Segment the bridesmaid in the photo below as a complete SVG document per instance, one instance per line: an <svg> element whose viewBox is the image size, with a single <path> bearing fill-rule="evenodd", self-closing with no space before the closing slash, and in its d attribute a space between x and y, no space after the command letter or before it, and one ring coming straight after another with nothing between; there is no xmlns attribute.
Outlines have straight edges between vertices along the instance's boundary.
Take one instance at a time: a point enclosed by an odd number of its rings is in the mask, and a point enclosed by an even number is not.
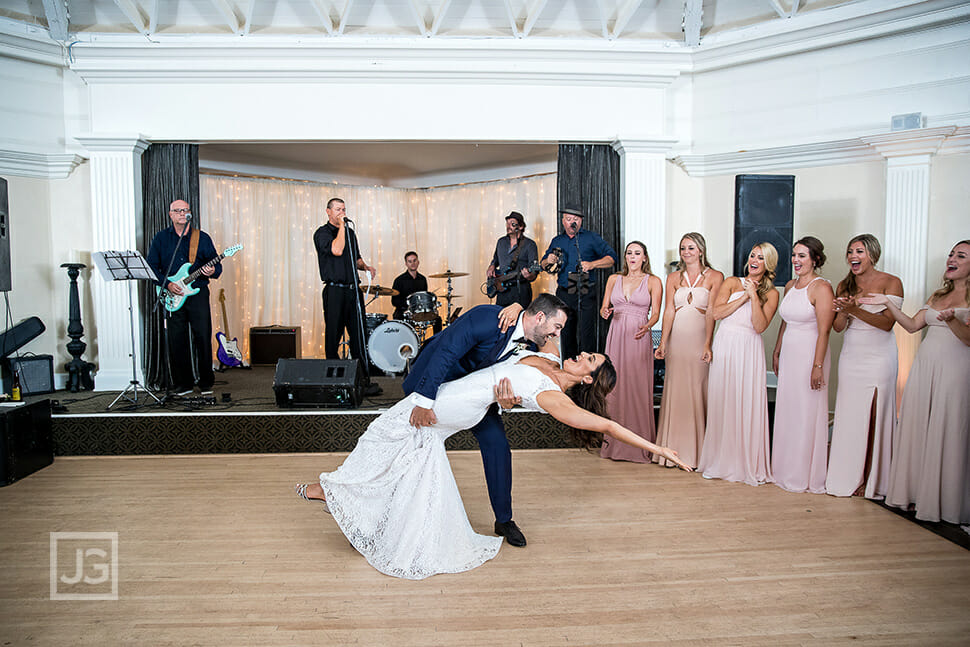
<svg viewBox="0 0 970 647"><path fill-rule="evenodd" d="M797 492L825 493L826 465L828 446L828 393L826 387L829 375L829 337L834 315L834 294L830 283L817 274L826 259L822 242L815 237L805 236L793 245L792 262L795 278L786 284L785 296L778 310L783 320L779 330L773 356L773 369L778 377L771 464L775 484L788 491Z"/></svg>
<svg viewBox="0 0 970 647"><path fill-rule="evenodd" d="M708 390L707 428L698 467L705 478L718 478L758 485L772 480L770 469L765 355L761 335L768 326L778 307L779 295L773 284L778 257L776 249L766 241L752 248L746 268L746 278L731 277L725 280L719 291L713 308L715 320L723 320L714 340Z"/></svg>
<svg viewBox="0 0 970 647"><path fill-rule="evenodd" d="M970 434L970 301L970 239L955 244L948 257L942 288L936 291L914 317L908 317L885 294L872 294L859 300L860 304L885 305L898 324L911 333L928 327L926 336L920 345L903 394L886 503L896 507L906 508L915 505L916 519L964 524L970 523L970 470L968 466L968 438Z"/></svg>
<svg viewBox="0 0 970 647"><path fill-rule="evenodd" d="M708 376L715 321L710 303L716 299L716 294L724 279L723 274L711 267L706 256L706 241L700 233L692 232L684 235L680 242L678 268L666 279L666 296L661 340L654 354L656 359L665 360L665 378L659 416L658 439L664 439L664 445L676 449L681 459L692 467L696 467L703 443L706 420ZM674 468L675 464L655 454L653 461Z"/></svg>
<svg viewBox="0 0 970 647"><path fill-rule="evenodd" d="M653 353L651 329L659 318L662 287L661 280L651 273L650 261L645 244L634 240L626 246L622 272L609 276L600 313L605 320L613 315L606 342L605 351L614 363L617 374L616 386L606 399L611 419L633 431L652 443L656 436L653 401ZM600 455L605 458L643 463L651 461L650 453L617 440L604 438Z"/></svg>
<svg viewBox="0 0 970 647"><path fill-rule="evenodd" d="M874 269L881 255L881 245L872 234L862 234L850 240L846 252L849 272L836 289L834 331L845 332L838 368L839 376L834 421L825 488L828 494L839 496L863 495L871 499L883 499L888 489L892 441L896 425L897 345L892 331L895 321L885 306L861 305L856 298L868 294L884 294L900 309L903 301L903 287L899 277Z"/></svg>

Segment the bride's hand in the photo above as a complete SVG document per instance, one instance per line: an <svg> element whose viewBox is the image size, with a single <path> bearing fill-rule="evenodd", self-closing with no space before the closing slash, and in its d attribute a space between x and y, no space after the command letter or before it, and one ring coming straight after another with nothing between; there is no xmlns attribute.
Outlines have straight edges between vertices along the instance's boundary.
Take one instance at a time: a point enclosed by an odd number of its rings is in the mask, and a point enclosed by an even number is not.
<svg viewBox="0 0 970 647"><path fill-rule="evenodd" d="M509 378L502 378L497 385L494 386L494 391L498 405L504 410L510 410L516 405L521 403L521 397L516 396L512 388Z"/></svg>
<svg viewBox="0 0 970 647"><path fill-rule="evenodd" d="M662 447L660 453L661 456L674 463L683 470L690 472L695 471L692 467L683 462L679 457L678 452L667 447Z"/></svg>
<svg viewBox="0 0 970 647"><path fill-rule="evenodd" d="M500 311L498 319L499 327L502 333L507 332L510 326L514 325L524 308L518 303L514 303L507 306Z"/></svg>

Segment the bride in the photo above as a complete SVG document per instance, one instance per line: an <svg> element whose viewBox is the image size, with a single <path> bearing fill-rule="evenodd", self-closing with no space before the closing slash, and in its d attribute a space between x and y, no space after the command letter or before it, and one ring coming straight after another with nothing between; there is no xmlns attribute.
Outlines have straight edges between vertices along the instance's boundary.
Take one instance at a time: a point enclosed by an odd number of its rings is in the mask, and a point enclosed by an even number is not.
<svg viewBox="0 0 970 647"><path fill-rule="evenodd" d="M526 409L547 413L570 427L579 444L588 448L598 445L603 434L660 455L690 472L674 451L654 444L605 417L605 398L616 383L616 371L606 355L583 353L558 365L558 359L545 353L524 352L440 386L434 406L437 424L416 428L408 422L413 406L409 399L402 400L371 423L343 464L336 471L320 474L319 483L297 485L297 493L305 499L323 501L352 545L380 572L400 578L421 579L439 573L455 573L473 569L498 554L503 538L476 534L470 526L445 452L444 439L459 431L476 425L493 402L509 402L512 391Z"/></svg>

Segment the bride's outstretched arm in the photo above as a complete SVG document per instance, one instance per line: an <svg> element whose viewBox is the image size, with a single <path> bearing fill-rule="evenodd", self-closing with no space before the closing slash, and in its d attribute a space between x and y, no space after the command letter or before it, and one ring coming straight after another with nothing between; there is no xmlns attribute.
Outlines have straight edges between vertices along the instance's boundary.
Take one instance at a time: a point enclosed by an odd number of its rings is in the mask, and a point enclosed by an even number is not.
<svg viewBox="0 0 970 647"><path fill-rule="evenodd" d="M650 442L615 422L592 413L578 406L565 393L550 390L541 392L537 397L537 402L542 408L559 421L573 427L604 434L623 442L660 455L673 462L686 471L692 471L692 468L679 459L677 452L666 447L662 447Z"/></svg>

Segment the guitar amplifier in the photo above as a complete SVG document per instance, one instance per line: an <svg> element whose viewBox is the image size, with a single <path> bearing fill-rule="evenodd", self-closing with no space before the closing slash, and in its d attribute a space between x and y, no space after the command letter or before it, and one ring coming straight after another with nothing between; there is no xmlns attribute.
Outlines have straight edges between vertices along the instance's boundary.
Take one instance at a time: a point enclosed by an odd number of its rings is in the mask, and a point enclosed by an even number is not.
<svg viewBox="0 0 970 647"><path fill-rule="evenodd" d="M53 462L53 450L51 408L49 400L45 399L34 403L0 407L0 486L6 486L37 471Z"/></svg>
<svg viewBox="0 0 970 647"><path fill-rule="evenodd" d="M355 408L359 407L362 399L362 390L365 377L358 360L292 359L281 359L277 364L273 387L278 407L318 407Z"/></svg>
<svg viewBox="0 0 970 647"><path fill-rule="evenodd" d="M293 327L274 325L273 326L251 327L249 331L249 342L250 364L254 366L262 365L273 366L281 359L301 359L301 326Z"/></svg>
<svg viewBox="0 0 970 647"><path fill-rule="evenodd" d="M4 392L9 393L12 385L12 377L15 371L19 372L22 395L33 395L50 393L54 392L53 359L52 355L28 355L20 357L12 357L4 360L4 369L2 384Z"/></svg>

